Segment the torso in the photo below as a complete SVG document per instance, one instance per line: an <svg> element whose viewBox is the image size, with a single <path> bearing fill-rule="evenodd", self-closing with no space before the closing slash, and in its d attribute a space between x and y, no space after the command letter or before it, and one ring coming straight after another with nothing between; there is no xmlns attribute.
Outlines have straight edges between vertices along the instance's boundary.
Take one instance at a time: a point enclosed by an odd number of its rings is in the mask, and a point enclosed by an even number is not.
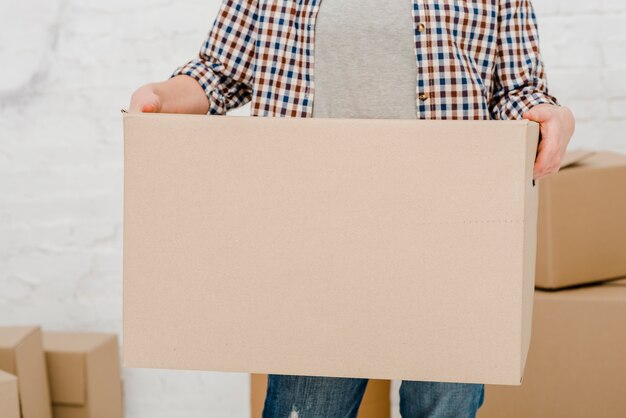
<svg viewBox="0 0 626 418"><path fill-rule="evenodd" d="M502 91L501 86L494 85L495 76L512 86L528 80L538 91L546 95L542 64L534 48L536 37L534 13L529 5L514 8L517 3L506 3L511 9L500 10L501 0L379 0L379 8L410 6L413 19L415 62L413 71L397 71L405 75L415 71L414 98L417 119L472 119L511 118L520 116L520 104L519 100L505 108L497 97L492 115L490 107L494 91ZM351 115L334 110L324 113L324 94L318 101L315 72L323 70L326 47L318 52L322 55L320 66L315 65L315 33L317 12L324 7L328 11L342 6L332 3L340 0L265 0L256 2L249 0L250 3L259 3L255 13L258 19L255 25L255 62L249 69L253 76L251 115L258 116L312 117L315 102L318 107L317 115ZM496 73L496 65L503 55L518 64L519 68L502 67L500 75ZM499 28L501 14L519 13L518 21L512 21L510 26ZM404 27L400 20L395 34L387 33L393 39L403 39ZM506 49L500 52L497 40L504 36ZM377 13L376 19L388 21L389 14ZM319 77L320 90L324 89L324 74ZM355 17L360 3L350 11ZM233 44L233 50L238 51L243 45ZM249 24L253 15L249 13L246 18ZM324 25L323 21L317 28L322 32ZM504 35L497 31L507 29ZM227 37L232 43L233 34Z"/></svg>

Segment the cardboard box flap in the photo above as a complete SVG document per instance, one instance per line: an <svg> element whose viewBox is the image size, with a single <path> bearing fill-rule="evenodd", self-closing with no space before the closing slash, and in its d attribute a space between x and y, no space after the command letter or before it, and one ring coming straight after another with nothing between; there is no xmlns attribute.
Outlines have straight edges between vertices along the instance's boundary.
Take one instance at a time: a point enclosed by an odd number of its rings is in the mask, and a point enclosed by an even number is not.
<svg viewBox="0 0 626 418"><path fill-rule="evenodd" d="M87 380L87 393L89 408L94 417L121 418L123 415L123 407L120 363L117 339L116 335L108 335L102 345L86 356Z"/></svg>
<svg viewBox="0 0 626 418"><path fill-rule="evenodd" d="M583 163L584 167L595 168L601 168L622 167L626 166L626 155L618 153L610 152L596 152L590 157L585 159Z"/></svg>
<svg viewBox="0 0 626 418"><path fill-rule="evenodd" d="M45 361L42 345L41 331L39 327L0 327L0 368L4 369L17 376L23 418L50 418L51 414L49 392ZM10 368L6 368L7 362Z"/></svg>
<svg viewBox="0 0 626 418"><path fill-rule="evenodd" d="M595 153L596 152L585 150L574 150L570 151L567 151L563 158L561 164L560 169L568 168L581 162Z"/></svg>
<svg viewBox="0 0 626 418"><path fill-rule="evenodd" d="M91 333L75 333L53 332L45 332L43 335L44 347L47 352L63 352L84 353L92 351L105 343L115 336L113 334Z"/></svg>
<svg viewBox="0 0 626 418"><path fill-rule="evenodd" d="M0 370L0 416L3 418L20 418L20 411L18 393L18 388L17 377L13 375Z"/></svg>
<svg viewBox="0 0 626 418"><path fill-rule="evenodd" d="M2 327L2 332L0 332L0 348L14 348L21 342L30 334L36 331L39 328L32 326L17 326L15 327Z"/></svg>
<svg viewBox="0 0 626 418"><path fill-rule="evenodd" d="M119 365L117 338L116 334L100 333L78 333L46 332L44 336L44 345L49 370L52 401L55 407L55 411L64 416L75 410L89 411L89 416L100 417L121 417L123 413L120 370Z"/></svg>
<svg viewBox="0 0 626 418"><path fill-rule="evenodd" d="M63 352L46 352L46 357L49 379L51 400L53 404L76 405L81 405L85 404L87 399L86 392L85 377L86 373L85 368L85 355L81 353Z"/></svg>
<svg viewBox="0 0 626 418"><path fill-rule="evenodd" d="M2 370L0 370L0 384L3 384L7 382L15 382L17 379L17 377L13 375Z"/></svg>
<svg viewBox="0 0 626 418"><path fill-rule="evenodd" d="M114 334L47 332L43 334L44 348L46 355L52 400L53 404L72 405L85 405L88 399L87 392L89 357L105 344L115 338ZM107 363L106 367L114 366Z"/></svg>
<svg viewBox="0 0 626 418"><path fill-rule="evenodd" d="M20 344L32 333L37 331L38 327L26 326L21 326L19 327L2 327L0 330L0 369L12 374L18 375L17 364L15 357L15 351Z"/></svg>
<svg viewBox="0 0 626 418"><path fill-rule="evenodd" d="M605 168L610 167L617 167L626 165L626 155L611 152L599 151L593 151L577 150L575 151L568 151L565 155L561 165L561 169L567 169L567 171L572 171L575 169Z"/></svg>
<svg viewBox="0 0 626 418"><path fill-rule="evenodd" d="M257 192L278 193L282 187L270 188L285 182L282 171L297 168L297 180L313 182L308 187L316 187L329 177L343 175L328 193L352 193L367 184L371 191L358 197L363 202L374 193L387 200L402 192L403 171L409 164L419 164L418 173L429 172L441 181L419 183L404 205L427 201L438 211L425 211L419 221L424 224L459 222L490 222L505 223L524 220L523 196L500 205L489 201L512 194L505 179L520 175L519 166L502 165L488 173L485 159L524 161L525 148L536 148L537 123L528 121L460 121L450 120L428 121L395 119L391 120L318 118L314 121L297 118L282 118L275 120L253 117L230 117L194 115L127 113L124 117L125 132L137 138L126 146L140 147L151 143L159 148L145 158L167 159L169 153L159 154L158 150L168 146L168 139L188 131L216 130L221 134L210 141L190 139L179 145L198 152L218 153L229 160L214 163L206 171L214 174L229 173L234 184L246 187L250 170L259 170L259 175L253 176ZM250 161L246 170L233 170L230 159L249 158L240 153L243 148L251 155L256 154L260 157ZM421 148L423 162L418 162L408 154L405 158L394 154L402 147ZM397 184L380 191L376 189L383 180L376 170L386 171L397 178ZM293 140L294 134L313 129L315 141L305 139ZM130 169L143 163L144 159L135 159L130 149L127 158ZM349 178L352 182L352 190L337 191ZM430 145L432 135L442 135L439 144ZM465 177L463 186L449 179ZM469 132L483 131L485 135L470 137ZM491 145L489 154L484 154L480 147ZM336 163L347 158L350 168ZM492 144L492 137L501 138L497 147ZM373 167L360 167L363 160L368 161ZM256 193L246 199L252 201L261 198ZM202 175L194 170L184 171L189 175ZM374 173L373 179L363 175L366 171ZM532 176L521 181L533 184ZM163 183L170 176L154 179ZM524 172L532 172L525 161ZM474 195L483 195L486 199L473 199ZM458 206L459 201L464 201L463 211ZM445 181L450 190L439 186ZM377 138L386 138L386 143L379 142ZM439 162L443 160L449 161L444 167ZM332 150L320 153L326 147ZM300 206L312 207L302 202ZM281 204L294 204L290 201Z"/></svg>

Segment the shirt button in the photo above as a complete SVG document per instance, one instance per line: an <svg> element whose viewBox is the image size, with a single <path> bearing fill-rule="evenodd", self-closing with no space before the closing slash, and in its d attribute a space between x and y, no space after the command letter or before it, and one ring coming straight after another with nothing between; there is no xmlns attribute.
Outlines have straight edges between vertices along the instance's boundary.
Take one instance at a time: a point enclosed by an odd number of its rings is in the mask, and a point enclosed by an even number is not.
<svg viewBox="0 0 626 418"><path fill-rule="evenodd" d="M422 101L424 101L428 100L429 96L428 94L424 93L423 93L419 95L419 99Z"/></svg>
<svg viewBox="0 0 626 418"><path fill-rule="evenodd" d="M417 27L418 32L420 33L424 32L426 28L424 24L423 23L419 23Z"/></svg>

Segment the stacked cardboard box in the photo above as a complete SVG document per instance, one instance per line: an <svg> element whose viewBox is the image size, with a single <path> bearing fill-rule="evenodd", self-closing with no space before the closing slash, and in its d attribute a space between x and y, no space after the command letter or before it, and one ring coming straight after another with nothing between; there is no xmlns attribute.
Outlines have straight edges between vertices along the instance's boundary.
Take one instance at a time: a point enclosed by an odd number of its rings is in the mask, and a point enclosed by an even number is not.
<svg viewBox="0 0 626 418"><path fill-rule="evenodd" d="M0 327L0 418L50 418L119 418L123 417L122 393L118 352L117 337L111 334L79 333L42 333L39 327Z"/></svg>
<svg viewBox="0 0 626 418"><path fill-rule="evenodd" d="M391 414L390 397L390 381L386 380L370 380L360 406L358 414L358 418L389 418ZM251 374L251 418L261 418L267 387L267 375L257 374Z"/></svg>
<svg viewBox="0 0 626 418"><path fill-rule="evenodd" d="M485 403L479 414L479 418L626 418L626 393L624 386L626 379L626 282L616 282L555 292L537 291L536 296L531 349L528 358L524 381L522 387L487 386L486 390Z"/></svg>
<svg viewBox="0 0 626 418"><path fill-rule="evenodd" d="M123 414L122 395L117 337L111 334L89 333L60 333L46 332L43 337L43 341L49 378L54 418L121 418Z"/></svg>
<svg viewBox="0 0 626 418"><path fill-rule="evenodd" d="M51 418L50 399L44 354L42 344L42 335L39 327L1 327L0 332L0 369L17 377L17 381L22 418Z"/></svg>
<svg viewBox="0 0 626 418"><path fill-rule="evenodd" d="M562 172L540 181L539 236L537 262L537 287L554 291L536 290L531 346L523 386L517 387L487 386L485 405L478 414L480 418L508 417L513 418L621 418L626 416L626 393L623 386L626 381L626 280L607 280L626 275L626 156L611 153L578 151L567 154Z"/></svg>
<svg viewBox="0 0 626 418"><path fill-rule="evenodd" d="M20 418L19 397L18 392L17 377L13 375L0 370L0 417L5 418Z"/></svg>
<svg viewBox="0 0 626 418"><path fill-rule="evenodd" d="M626 276L626 156L607 152L576 151L567 154L561 172L540 180L536 283L537 288L557 289Z"/></svg>

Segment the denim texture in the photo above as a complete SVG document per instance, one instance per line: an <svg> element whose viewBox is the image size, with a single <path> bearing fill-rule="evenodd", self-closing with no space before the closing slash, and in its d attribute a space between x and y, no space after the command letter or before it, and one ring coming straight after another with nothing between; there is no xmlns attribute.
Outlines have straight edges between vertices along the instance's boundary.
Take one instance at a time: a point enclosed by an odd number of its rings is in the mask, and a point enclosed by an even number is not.
<svg viewBox="0 0 626 418"><path fill-rule="evenodd" d="M360 404L369 379L278 375L270 374L262 418L356 418ZM484 385L478 384L445 383L410 381L404 380L400 387L400 413L403 418L473 418L484 401Z"/></svg>

